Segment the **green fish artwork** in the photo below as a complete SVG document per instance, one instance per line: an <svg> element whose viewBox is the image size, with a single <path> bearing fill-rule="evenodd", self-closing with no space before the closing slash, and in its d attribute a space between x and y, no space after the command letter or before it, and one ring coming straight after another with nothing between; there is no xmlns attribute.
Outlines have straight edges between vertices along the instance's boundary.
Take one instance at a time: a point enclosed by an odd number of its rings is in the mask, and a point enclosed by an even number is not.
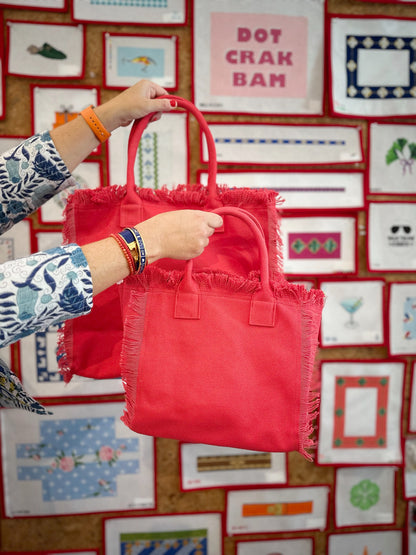
<svg viewBox="0 0 416 555"><path fill-rule="evenodd" d="M42 56L46 58L55 59L66 59L67 55L63 52L56 49L48 43L44 43L40 48L34 45L30 45L26 50L32 54L37 54Z"/></svg>

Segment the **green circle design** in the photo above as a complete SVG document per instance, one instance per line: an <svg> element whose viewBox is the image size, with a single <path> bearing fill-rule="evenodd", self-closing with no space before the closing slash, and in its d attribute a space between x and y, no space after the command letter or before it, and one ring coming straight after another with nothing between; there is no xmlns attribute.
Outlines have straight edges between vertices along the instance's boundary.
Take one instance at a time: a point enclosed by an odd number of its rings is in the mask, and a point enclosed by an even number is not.
<svg viewBox="0 0 416 555"><path fill-rule="evenodd" d="M362 510L367 510L376 504L379 500L379 496L380 490L379 486L375 483L367 479L361 481L350 489L350 501L353 506L358 508Z"/></svg>

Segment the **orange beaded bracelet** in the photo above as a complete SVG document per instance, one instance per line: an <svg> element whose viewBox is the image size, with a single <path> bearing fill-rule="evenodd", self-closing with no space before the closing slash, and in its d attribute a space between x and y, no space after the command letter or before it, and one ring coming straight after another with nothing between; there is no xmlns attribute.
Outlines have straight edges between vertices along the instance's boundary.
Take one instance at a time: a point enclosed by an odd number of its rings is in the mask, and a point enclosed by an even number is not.
<svg viewBox="0 0 416 555"><path fill-rule="evenodd" d="M110 137L111 133L107 131L102 123L96 115L93 109L92 104L80 112L81 115L89 126L98 140L102 143L106 141Z"/></svg>

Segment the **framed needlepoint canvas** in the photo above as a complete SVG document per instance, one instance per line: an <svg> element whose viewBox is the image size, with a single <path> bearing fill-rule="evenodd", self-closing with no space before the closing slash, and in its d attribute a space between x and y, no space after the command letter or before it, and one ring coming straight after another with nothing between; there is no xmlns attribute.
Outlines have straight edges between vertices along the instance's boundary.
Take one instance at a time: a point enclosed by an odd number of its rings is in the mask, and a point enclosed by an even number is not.
<svg viewBox="0 0 416 555"><path fill-rule="evenodd" d="M415 324L416 308L416 282L395 282L389 284L389 351L391 355L411 355L416 354L416 328Z"/></svg>
<svg viewBox="0 0 416 555"><path fill-rule="evenodd" d="M354 533L352 532L340 534L330 534L328 537L327 554L330 555L387 555L400 554L404 553L403 548L403 534L402 530L390 530L386 531L376 531L360 532Z"/></svg>
<svg viewBox="0 0 416 555"><path fill-rule="evenodd" d="M194 102L202 112L321 115L323 111L324 0L263 0L259 3L248 0L193 0L193 42L194 46L193 75Z"/></svg>
<svg viewBox="0 0 416 555"><path fill-rule="evenodd" d="M168 90L177 88L178 61L177 63L178 41L178 36L150 35L132 35L106 32L103 36L104 40L104 86L111 88L122 89L132 86L139 80L144 78L149 79Z"/></svg>
<svg viewBox="0 0 416 555"><path fill-rule="evenodd" d="M66 11L67 7L68 0L3 0L0 2L0 6L11 6L15 8L21 8L26 9L28 8L38 10L54 11L55 12L62 11Z"/></svg>
<svg viewBox="0 0 416 555"><path fill-rule="evenodd" d="M322 315L321 330L321 348L358 345L383 345L385 340L384 327L385 280L365 280L344 280L320 281L320 287L327 296Z"/></svg>
<svg viewBox="0 0 416 555"><path fill-rule="evenodd" d="M321 398L317 463L323 465L401 464L402 460L401 435L402 399L405 368L405 363L400 361L326 361L321 363Z"/></svg>
<svg viewBox="0 0 416 555"><path fill-rule="evenodd" d="M271 555L275 554L294 555L313 555L314 542L312 538L290 538L292 539L269 540L241 540L236 542L236 550L235 555Z"/></svg>
<svg viewBox="0 0 416 555"><path fill-rule="evenodd" d="M123 402L104 403L66 404L48 406L52 413L41 418L33 418L33 414L19 409L0 411L2 450L2 467L5 516L10 517L20 517L90 513L138 509L151 509L155 508L154 438L133 433L120 420L123 409Z"/></svg>
<svg viewBox="0 0 416 555"><path fill-rule="evenodd" d="M409 404L408 429L407 427L408 433L416 433L416 362L412 362L411 380L411 384Z"/></svg>
<svg viewBox="0 0 416 555"><path fill-rule="evenodd" d="M177 514L122 518L112 518L104 519L104 535L105 555L143 553L166 555L175 553L210 555L222 555L223 549L221 517L220 513L191 513L189 514Z"/></svg>
<svg viewBox="0 0 416 555"><path fill-rule="evenodd" d="M330 102L332 115L341 116L355 116L373 118L414 115L416 108L416 72L414 71L416 59L416 49L415 20L386 17L332 16L330 20Z"/></svg>

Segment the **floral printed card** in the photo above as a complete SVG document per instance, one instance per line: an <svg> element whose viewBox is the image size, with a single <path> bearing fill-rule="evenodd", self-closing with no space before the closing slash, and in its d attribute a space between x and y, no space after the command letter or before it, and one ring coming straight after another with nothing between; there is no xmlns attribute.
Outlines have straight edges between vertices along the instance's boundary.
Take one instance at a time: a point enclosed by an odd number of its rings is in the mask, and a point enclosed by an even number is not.
<svg viewBox="0 0 416 555"><path fill-rule="evenodd" d="M321 347L334 347L356 345L384 345L384 316L385 282L381 280L336 280L320 282L320 287L327 296L322 315L321 330Z"/></svg>
<svg viewBox="0 0 416 555"><path fill-rule="evenodd" d="M401 530L391 530L387 531L373 531L356 533L330 534L328 538L328 555L390 555L403 553L403 539Z"/></svg>
<svg viewBox="0 0 416 555"><path fill-rule="evenodd" d="M106 87L115 88L126 88L132 86L139 80L144 78L149 79L168 90L177 89L177 62L178 36L150 35L132 35L113 33L104 33L104 81Z"/></svg>
<svg viewBox="0 0 416 555"><path fill-rule="evenodd" d="M356 269L356 217L297 217L282 217L281 226L283 249L284 272L287 274L312 275L310 274L321 275L355 273Z"/></svg>
<svg viewBox="0 0 416 555"><path fill-rule="evenodd" d="M416 354L416 282L403 282L399 283L391 283L389 287L389 351L391 355L409 355Z"/></svg>
<svg viewBox="0 0 416 555"><path fill-rule="evenodd" d="M414 167L416 160L416 125L409 124L374 123L370 124L369 143L370 150L369 159L368 179L369 193L380 194L399 195L416 193L416 185L414 177Z"/></svg>
<svg viewBox="0 0 416 555"><path fill-rule="evenodd" d="M331 16L330 21L331 91L330 96L332 113L339 116L358 116L372 118L413 115L416 108L416 74L414 70L416 59L416 39L414 31L415 20L407 19L397 19L385 17Z"/></svg>
<svg viewBox="0 0 416 555"><path fill-rule="evenodd" d="M112 403L67 404L50 407L54 414L34 419L31 413L17 409L0 410L2 450L2 467L5 515L11 517L90 513L155 508L154 455L154 438L133 433L120 420L123 409L123 402Z"/></svg>
<svg viewBox="0 0 416 555"><path fill-rule="evenodd" d="M104 520L105 555L113 555L117 553L135 555L141 553L145 553L149 555L179 555L183 554L196 555L219 555L223 554L222 538L221 515L217 513L194 513L188 514L145 516L138 518L110 518Z"/></svg>
<svg viewBox="0 0 416 555"><path fill-rule="evenodd" d="M86 160L78 165L73 171L72 175L74 182L72 186L57 194L39 208L39 219L41 223L48 224L59 224L63 223L63 214L69 195L78 189L95 189L102 186L102 166L101 161Z"/></svg>
<svg viewBox="0 0 416 555"><path fill-rule="evenodd" d="M344 464L365 465L393 465L402 463L401 427L402 403L405 363L400 361L394 362L386 360L374 361L331 361L321 362L321 399L317 463L323 465L340 465Z"/></svg>
<svg viewBox="0 0 416 555"><path fill-rule="evenodd" d="M72 19L75 21L98 22L108 22L112 24L123 23L123 24L158 25L182 25L186 24L186 16L187 0L101 0L98 2L95 0L74 0L71 4L72 12Z"/></svg>
<svg viewBox="0 0 416 555"><path fill-rule="evenodd" d="M361 128L350 126L322 125L296 125L262 124L244 122L240 123L210 123L209 127L214 138L218 163L270 164L318 164L353 163L363 161L363 155L361 135ZM206 141L202 141L202 162L208 162L208 152Z"/></svg>
<svg viewBox="0 0 416 555"><path fill-rule="evenodd" d="M313 555L314 551L313 550L314 543L312 538L292 538L294 539L268 540L259 540L255 541L251 540L239 541L236 542L236 555L296 555Z"/></svg>
<svg viewBox="0 0 416 555"><path fill-rule="evenodd" d="M325 530L327 523L327 517L329 488L325 486L313 486L309 487L274 488L251 490L239 490L227 492L226 525L226 531L228 535L259 533L267 533L304 530Z"/></svg>
<svg viewBox="0 0 416 555"><path fill-rule="evenodd" d="M181 489L186 490L201 489L221 487L239 487L266 484L285 484L287 480L287 458L285 453L267 453L231 448L189 443L181 443L180 448L181 480Z"/></svg>
<svg viewBox="0 0 416 555"><path fill-rule="evenodd" d="M335 491L335 522L337 527L361 526L370 525L395 524L395 493L396 467L357 467L355 468L341 468L336 470Z"/></svg>
<svg viewBox="0 0 416 555"><path fill-rule="evenodd" d="M324 0L262 0L261 5L251 0L194 0L193 38L194 50L193 71L195 105L203 112L213 112L277 114L299 114L310 115L323 113L324 19Z"/></svg>
<svg viewBox="0 0 416 555"><path fill-rule="evenodd" d="M354 171L347 172L311 171L288 172L284 171L239 171L232 170L217 172L217 182L225 184L230 187L266 188L278 191L285 202L277 206L282 210L289 209L303 210L320 209L358 209L364 206L364 177L362 172ZM197 176L202 184L207 184L208 178L208 172L200 171Z"/></svg>
<svg viewBox="0 0 416 555"><path fill-rule="evenodd" d="M8 65L7 70L9 74L27 77L65 79L81 79L84 75L84 68L85 58L84 54L85 44L85 31L82 25L71 25L18 21L8 20Z"/></svg>
<svg viewBox="0 0 416 555"><path fill-rule="evenodd" d="M166 187L173 188L180 184L189 183L188 163L189 149L187 134L187 126L188 118L185 113L165 113L160 120L151 123L144 132L141 138L135 161L135 182L138 187L156 188ZM128 143L131 127L121 127L114 132L108 142L108 173L110 185L121 185L126 184Z"/></svg>
<svg viewBox="0 0 416 555"><path fill-rule="evenodd" d="M368 217L368 266L370 271L380 272L393 271L414 271L416 267L416 202L412 201L404 202L369 202Z"/></svg>

